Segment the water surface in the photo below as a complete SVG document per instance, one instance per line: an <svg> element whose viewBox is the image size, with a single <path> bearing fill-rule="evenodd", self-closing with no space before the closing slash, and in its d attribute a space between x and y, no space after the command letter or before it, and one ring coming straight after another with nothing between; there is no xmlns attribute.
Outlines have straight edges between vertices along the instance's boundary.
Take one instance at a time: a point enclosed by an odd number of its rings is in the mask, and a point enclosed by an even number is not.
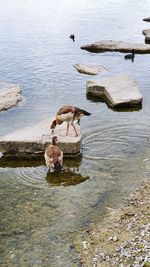
<svg viewBox="0 0 150 267"><path fill-rule="evenodd" d="M142 30L148 28L149 24L141 20L149 15L150 5L149 1L122 0L118 1L114 0L103 1L99 0L66 0L62 1L34 0L23 1L15 0L0 0L0 80L17 83L22 87L23 101L17 108L0 113L0 135L2 136L16 129L30 125L48 117L52 117L60 106L67 104L76 105L92 113L91 118L83 118L81 122L83 141L82 158L74 160L66 160L64 168L69 170L67 174L69 182L62 176L59 184L59 177L47 177L44 161L16 162L1 162L0 173L1 213L1 266L41 266L62 267L81 266L71 241L76 233L91 223L101 219L105 211L106 206L113 206L120 202L125 195L144 178L149 178L150 168L150 144L149 140L150 126L150 111L149 107L150 95L149 87L150 83L150 55L136 55L134 63L124 60L124 54L107 52L98 54L89 53L80 49L81 45L105 39L110 39L135 42L144 42ZM143 99L143 104L141 109L133 111L114 111L108 108L106 104L92 99L87 99L85 87L87 80L123 73L129 74L137 80ZM109 72L103 72L96 77L79 74L72 66L77 63L98 64L111 68ZM68 38L71 33L75 34L76 38L75 42Z"/></svg>

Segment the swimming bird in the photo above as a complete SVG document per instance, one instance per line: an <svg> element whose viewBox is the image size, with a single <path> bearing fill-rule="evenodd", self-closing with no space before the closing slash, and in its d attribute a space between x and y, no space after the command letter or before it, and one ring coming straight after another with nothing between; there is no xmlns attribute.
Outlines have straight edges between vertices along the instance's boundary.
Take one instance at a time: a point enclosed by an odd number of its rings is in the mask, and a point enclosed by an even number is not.
<svg viewBox="0 0 150 267"><path fill-rule="evenodd" d="M78 136L78 133L76 128L74 124L75 119L76 120L79 126L80 120L80 118L85 115L86 116L88 116L92 114L88 112L77 107L71 106L65 106L61 108L57 111L56 117L55 121L54 119L50 127L53 135L56 125L59 125L66 121L67 123L67 127L66 136L68 136L69 132L70 123L73 128L75 133L75 136Z"/></svg>
<svg viewBox="0 0 150 267"><path fill-rule="evenodd" d="M46 165L48 167L49 171L52 170L57 171L61 171L61 169L63 165L63 153L62 151L56 143L57 142L57 138L58 137L54 136L52 137L52 141L50 145L46 148L44 156Z"/></svg>
<svg viewBox="0 0 150 267"><path fill-rule="evenodd" d="M135 51L134 48L131 52L131 54L124 55L126 56L123 58L127 59L131 59L133 63L135 55Z"/></svg>
<svg viewBox="0 0 150 267"><path fill-rule="evenodd" d="M70 37L70 39L74 40L73 41L74 43L75 39L75 35L73 34L71 34Z"/></svg>

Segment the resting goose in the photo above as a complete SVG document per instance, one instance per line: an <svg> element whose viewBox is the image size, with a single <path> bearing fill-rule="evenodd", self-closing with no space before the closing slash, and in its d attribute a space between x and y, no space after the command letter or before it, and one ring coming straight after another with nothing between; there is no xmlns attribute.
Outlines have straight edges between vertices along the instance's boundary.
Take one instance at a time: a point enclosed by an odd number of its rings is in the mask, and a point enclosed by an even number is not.
<svg viewBox="0 0 150 267"><path fill-rule="evenodd" d="M59 125L66 121L67 123L67 128L66 135L67 137L69 133L69 129L70 123L73 128L75 133L75 136L78 136L78 133L76 128L73 123L74 123L75 119L79 125L80 119L83 115L88 116L92 114L88 112L77 107L71 106L65 106L61 108L57 111L56 117L55 121L54 119L50 127L53 135L56 125Z"/></svg>
<svg viewBox="0 0 150 267"><path fill-rule="evenodd" d="M57 142L57 138L55 135L53 138L52 136L52 141L50 145L46 148L44 156L46 165L48 167L49 171L52 170L56 171L60 171L62 167L63 163L63 153L56 143Z"/></svg>
<svg viewBox="0 0 150 267"><path fill-rule="evenodd" d="M131 53L131 54L124 55L126 56L123 58L127 59L131 59L133 63L135 55L135 50L133 49Z"/></svg>

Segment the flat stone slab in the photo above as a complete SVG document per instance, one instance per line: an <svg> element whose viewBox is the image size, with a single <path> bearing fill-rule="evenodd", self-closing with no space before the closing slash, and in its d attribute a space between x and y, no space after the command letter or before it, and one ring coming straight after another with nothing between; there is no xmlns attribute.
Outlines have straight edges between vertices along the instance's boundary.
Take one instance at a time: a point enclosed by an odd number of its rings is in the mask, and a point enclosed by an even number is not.
<svg viewBox="0 0 150 267"><path fill-rule="evenodd" d="M104 41L97 42L93 44L89 44L82 46L81 45L81 49L87 50L87 51L91 52L95 52L95 53L108 51L121 52L131 52L134 48L136 54L137 53L150 53L150 45L146 44L136 43L132 43L119 41L107 40L102 40Z"/></svg>
<svg viewBox="0 0 150 267"><path fill-rule="evenodd" d="M138 84L135 80L131 78L127 75L117 75L117 76L99 79L100 80L91 81L87 81L86 87L87 93L88 95L99 96L106 99L106 103L108 100L108 104L112 107L120 106L122 105L131 106L139 104L141 104L142 100L142 96L139 92Z"/></svg>
<svg viewBox="0 0 150 267"><path fill-rule="evenodd" d="M150 17L147 17L143 19L143 21L150 22Z"/></svg>
<svg viewBox="0 0 150 267"><path fill-rule="evenodd" d="M0 85L0 111L7 110L17 105L17 103L21 101L22 99L21 94L21 90L19 86L19 85L14 84L6 82L2 82L1 80Z"/></svg>
<svg viewBox="0 0 150 267"><path fill-rule="evenodd" d="M51 138L52 138L50 130L50 125L53 120L47 119L40 122L35 125L29 126L25 128L20 129L13 132L0 138L0 154L2 157L19 158L24 158L28 159L31 158L44 157L44 152L47 144L51 143ZM81 140L82 134L81 136L80 128L77 124L76 127L78 129L79 135L78 137L75 137L71 126L69 136L65 136L66 132L66 122L61 125L56 127L56 130L54 134L58 137L58 143L64 154L64 156L68 156L71 157L76 156L80 154Z"/></svg>
<svg viewBox="0 0 150 267"><path fill-rule="evenodd" d="M107 71L110 69L106 67L101 65L97 66L99 65L90 65L82 64L78 63L80 64L75 64L74 66L77 70L80 74L81 73L89 75L96 75L101 72L106 71Z"/></svg>
<svg viewBox="0 0 150 267"><path fill-rule="evenodd" d="M145 29L145 31L144 29L142 33L145 35L145 43L150 43L150 29Z"/></svg>

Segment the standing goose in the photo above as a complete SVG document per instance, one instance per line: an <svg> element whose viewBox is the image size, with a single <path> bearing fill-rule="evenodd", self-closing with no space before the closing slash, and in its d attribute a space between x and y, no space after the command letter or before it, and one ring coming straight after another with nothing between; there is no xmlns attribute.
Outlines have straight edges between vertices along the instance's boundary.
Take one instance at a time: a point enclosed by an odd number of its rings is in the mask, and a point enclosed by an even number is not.
<svg viewBox="0 0 150 267"><path fill-rule="evenodd" d="M54 131L54 130L56 126L62 124L65 120L67 123L67 128L66 135L67 137L69 133L69 129L70 123L73 128L75 133L75 136L78 136L78 133L76 128L73 123L76 119L78 124L80 123L80 118L85 115L86 116L88 116L92 114L88 112L77 107L71 106L65 106L61 108L60 108L57 113L56 115L56 119L53 121L50 127L53 135Z"/></svg>
<svg viewBox="0 0 150 267"><path fill-rule="evenodd" d="M60 171L62 167L63 163L63 153L56 143L57 142L57 138L55 135L53 138L52 136L52 141L50 145L46 148L44 156L46 165L48 167L49 171L52 170L56 171Z"/></svg>

